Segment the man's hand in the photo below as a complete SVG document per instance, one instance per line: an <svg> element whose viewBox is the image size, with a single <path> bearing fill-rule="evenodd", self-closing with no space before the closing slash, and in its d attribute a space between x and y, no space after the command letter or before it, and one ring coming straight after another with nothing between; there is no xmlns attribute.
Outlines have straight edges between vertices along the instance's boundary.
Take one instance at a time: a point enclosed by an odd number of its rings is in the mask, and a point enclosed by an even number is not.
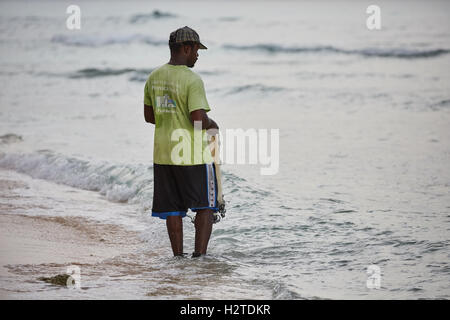
<svg viewBox="0 0 450 320"><path fill-rule="evenodd" d="M216 129L218 130L219 128L216 122L207 116L206 111L203 109L198 109L200 110L195 110L190 113L191 124L192 122L193 126L195 122L201 122L201 129L207 129L205 130L212 129Z"/></svg>
<svg viewBox="0 0 450 320"><path fill-rule="evenodd" d="M213 119L209 118L210 122L210 127L206 129L209 129L207 130L212 129L216 129L218 130L219 128L217 124Z"/></svg>

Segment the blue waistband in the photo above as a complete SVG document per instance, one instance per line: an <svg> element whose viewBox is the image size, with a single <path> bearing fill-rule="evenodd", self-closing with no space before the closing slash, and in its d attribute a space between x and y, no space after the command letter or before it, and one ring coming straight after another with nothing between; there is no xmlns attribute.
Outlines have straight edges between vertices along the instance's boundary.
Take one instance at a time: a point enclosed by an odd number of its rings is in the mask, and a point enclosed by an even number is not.
<svg viewBox="0 0 450 320"><path fill-rule="evenodd" d="M169 216L181 216L182 218L186 216L186 211L181 211L163 212L156 212L152 211L152 216L162 218L160 219L165 219Z"/></svg>

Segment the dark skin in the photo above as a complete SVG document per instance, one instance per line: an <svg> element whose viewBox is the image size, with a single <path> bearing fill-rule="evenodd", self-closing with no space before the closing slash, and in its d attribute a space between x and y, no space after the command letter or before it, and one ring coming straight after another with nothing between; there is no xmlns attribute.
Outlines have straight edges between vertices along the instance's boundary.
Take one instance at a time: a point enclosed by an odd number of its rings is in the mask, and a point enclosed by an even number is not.
<svg viewBox="0 0 450 320"><path fill-rule="evenodd" d="M212 230L213 220L213 211L210 209L197 210L195 221L195 255L197 256L206 254L208 244ZM181 216L168 216L166 220L166 224L172 249L174 256L183 256L183 226ZM183 45L177 50L172 50L169 64L174 65L185 65L192 68L198 59L199 44L191 45ZM205 110L199 109L190 113L190 120L193 125L195 121L201 122L202 129L208 130L212 129L219 130L218 126L215 121L209 118ZM155 120L153 107L144 104L144 117L146 122L155 124Z"/></svg>

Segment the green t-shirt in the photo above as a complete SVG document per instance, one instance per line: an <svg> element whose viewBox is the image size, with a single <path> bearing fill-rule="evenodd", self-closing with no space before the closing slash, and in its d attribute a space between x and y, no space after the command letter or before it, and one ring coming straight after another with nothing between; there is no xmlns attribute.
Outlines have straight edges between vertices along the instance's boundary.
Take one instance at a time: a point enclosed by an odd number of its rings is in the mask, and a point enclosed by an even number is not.
<svg viewBox="0 0 450 320"><path fill-rule="evenodd" d="M203 108L206 112L210 111L202 79L185 65L174 65L166 64L152 71L145 85L144 96L144 104L153 107L155 118L154 151L154 163L159 164L182 165L194 165L214 162L206 139L206 130L195 130L190 119L190 112Z"/></svg>

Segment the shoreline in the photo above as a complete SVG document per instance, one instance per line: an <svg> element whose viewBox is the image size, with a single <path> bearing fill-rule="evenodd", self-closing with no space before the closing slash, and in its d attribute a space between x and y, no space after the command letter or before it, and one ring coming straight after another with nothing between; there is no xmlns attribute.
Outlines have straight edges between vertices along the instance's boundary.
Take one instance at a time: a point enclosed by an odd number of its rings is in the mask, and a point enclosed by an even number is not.
<svg viewBox="0 0 450 320"><path fill-rule="evenodd" d="M90 218L76 216L33 215L42 209L36 200L20 191L30 188L25 181L16 178L21 176L6 170L1 170L0 176L0 299L32 299L48 299L45 295L38 293L46 289L60 289L37 279L41 277L50 277L67 273L67 267L75 265L81 268L81 287L91 279L95 281L100 275L106 277L120 269L122 273L127 267L123 262L124 257L130 257L140 252L145 243L139 236L138 232L127 230L122 226L96 221ZM69 289L63 295L71 294Z"/></svg>
<svg viewBox="0 0 450 320"><path fill-rule="evenodd" d="M0 278L2 278L0 292L0 299L9 299L14 298L15 285L7 285L7 288L3 287L6 282L10 284L16 279L25 277L24 281L34 281L39 284L38 278L43 276L50 277L66 273L69 266L80 266L83 275L83 266L94 266L98 269L109 260L121 255L132 254L138 247L141 242L133 232L127 231L117 226L97 223L78 217L47 217L0 213L0 241L1 245L0 254Z"/></svg>

